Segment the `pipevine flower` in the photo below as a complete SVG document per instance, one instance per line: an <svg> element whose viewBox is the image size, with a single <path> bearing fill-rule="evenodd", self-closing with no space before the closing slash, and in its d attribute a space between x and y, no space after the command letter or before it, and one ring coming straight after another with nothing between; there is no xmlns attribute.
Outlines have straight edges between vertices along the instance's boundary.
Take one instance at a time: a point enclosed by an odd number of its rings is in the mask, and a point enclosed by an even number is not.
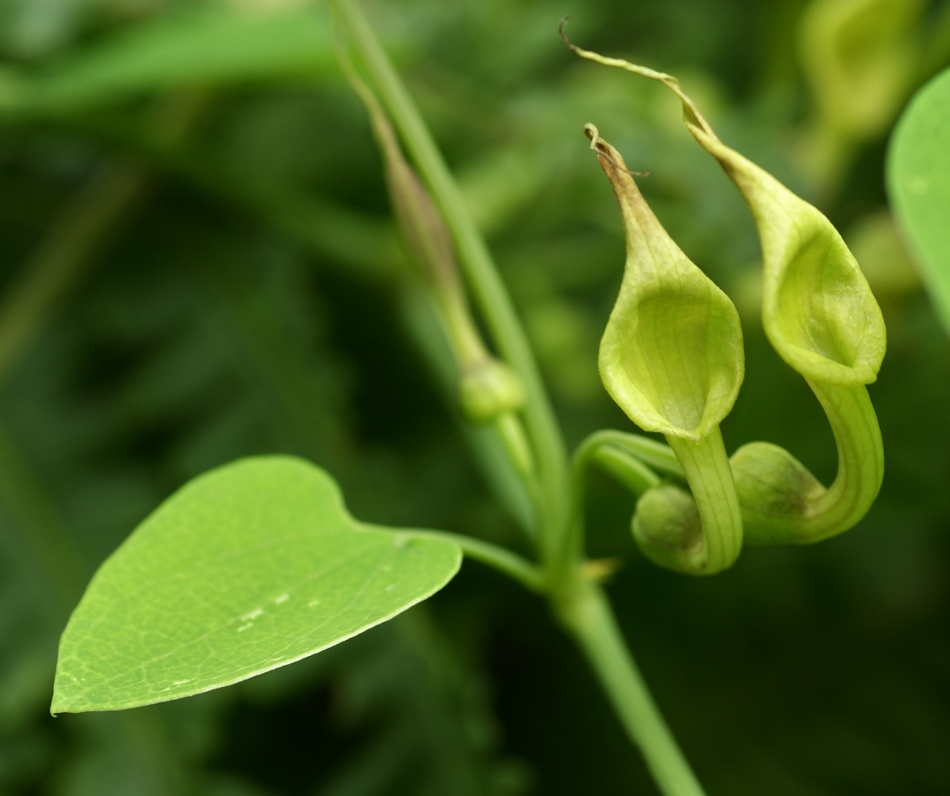
<svg viewBox="0 0 950 796"><path fill-rule="evenodd" d="M647 68L582 50L565 39L569 47L583 57L661 82L681 99L685 125L702 148L715 157L742 194L754 217L763 249L763 326L768 339L783 360L806 380L825 411L837 444L838 474L827 489L792 454L768 442L753 442L737 450L730 459L729 483L734 484L742 519L735 537L755 544L816 542L849 529L865 515L878 494L883 476L883 448L877 420L865 386L875 381L887 346L882 314L857 263L831 222L817 209L788 190L779 181L722 142L674 77ZM656 562L684 571L697 571L693 557L684 561L682 550L709 544L700 485L707 484L713 475L726 480L711 462L697 475L680 455L688 435L668 433L675 425L653 422L650 413L623 405L632 395L649 397L648 391L617 390L619 366L604 370L604 357L627 363L626 372L656 389L657 385L681 390L682 402L663 394L664 406L676 411L703 406L703 415L718 402L697 403L696 381L668 379L669 373L710 372L683 367L682 351L696 350L699 341L688 325L669 327L663 368L656 365L657 340L637 330L638 319L631 311L615 309L601 348L601 372L608 391L642 428L663 432L683 465L693 498L671 484L654 487L641 496L633 525L639 543ZM659 252L678 265L681 258L668 256L675 247L645 222L631 223L625 210L629 251ZM613 183L626 185L622 163L612 150L602 149L601 163ZM639 306L648 296L649 279L624 277L625 289L642 293L636 300L622 295L617 305ZM710 351L722 344L722 325L708 325ZM645 537L654 545L678 551L662 556L644 546ZM643 220L649 211L631 200L627 200ZM641 236L631 250L631 232ZM652 374L663 373L658 382Z"/></svg>
<svg viewBox="0 0 950 796"><path fill-rule="evenodd" d="M619 153L600 138L594 126L584 128L619 201L626 235L627 259L621 288L600 344L599 367L602 380L610 396L641 429L662 433L679 460L693 494L666 483L644 492L633 520L633 533L643 552L658 564L683 572L709 575L733 564L742 546L742 525L738 500L719 425L734 405L744 373L742 335L737 311L727 296L680 250L648 206Z"/></svg>

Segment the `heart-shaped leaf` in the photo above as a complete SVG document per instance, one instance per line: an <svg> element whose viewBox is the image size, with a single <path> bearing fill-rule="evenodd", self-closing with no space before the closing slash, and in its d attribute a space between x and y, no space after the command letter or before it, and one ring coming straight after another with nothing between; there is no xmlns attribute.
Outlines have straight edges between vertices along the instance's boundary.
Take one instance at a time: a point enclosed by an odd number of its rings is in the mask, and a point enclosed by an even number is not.
<svg viewBox="0 0 950 796"><path fill-rule="evenodd" d="M240 460L192 480L148 517L100 568L70 620L61 641L51 712L123 709L185 697L238 682L321 651L389 619L441 589L459 569L462 551L452 541L360 524L346 514L337 485L324 471L300 459L276 456Z"/></svg>
<svg viewBox="0 0 950 796"><path fill-rule="evenodd" d="M899 122L888 151L888 188L898 221L908 237L932 301L946 330L950 333L950 235L947 230L950 219L950 69L943 72L917 93Z"/></svg>

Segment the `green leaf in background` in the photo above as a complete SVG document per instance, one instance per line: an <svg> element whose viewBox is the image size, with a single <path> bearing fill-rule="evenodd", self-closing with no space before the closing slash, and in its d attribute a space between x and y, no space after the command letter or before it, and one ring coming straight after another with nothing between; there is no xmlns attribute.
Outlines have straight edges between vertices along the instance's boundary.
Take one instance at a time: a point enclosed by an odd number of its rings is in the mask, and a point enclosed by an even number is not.
<svg viewBox="0 0 950 796"><path fill-rule="evenodd" d="M346 514L337 485L325 472L300 459L275 456L240 460L194 479L156 510L100 568L62 635L51 712L121 709L170 700L229 685L311 655L387 620L440 590L458 570L462 553L454 542L359 524Z"/></svg>
<svg viewBox="0 0 950 796"><path fill-rule="evenodd" d="M897 219L911 246L933 303L946 330L950 333L950 68L932 80L917 93L902 116L890 143L887 160L887 176L888 190Z"/></svg>
<svg viewBox="0 0 950 796"><path fill-rule="evenodd" d="M211 7L171 13L123 30L72 56L66 56L48 66L41 72L11 83L15 75L6 75L4 105L21 112L69 109L117 101L141 92L288 76L313 74L332 66L326 18L308 8L266 11L221 7Z"/></svg>

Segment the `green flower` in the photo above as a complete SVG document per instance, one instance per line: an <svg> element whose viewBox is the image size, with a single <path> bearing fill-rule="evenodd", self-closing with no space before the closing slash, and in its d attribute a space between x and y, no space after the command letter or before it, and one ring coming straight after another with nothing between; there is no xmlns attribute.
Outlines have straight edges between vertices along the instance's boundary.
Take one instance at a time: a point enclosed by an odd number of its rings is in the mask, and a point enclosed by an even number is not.
<svg viewBox="0 0 950 796"><path fill-rule="evenodd" d="M645 430L663 433L681 464L693 494L667 484L647 491L641 499L633 523L634 535L646 555L663 566L695 574L712 574L733 564L742 546L742 529L738 501L719 426L734 405L744 374L742 335L737 311L727 296L680 250L648 206L618 151L599 138L596 128L589 124L585 130L619 201L626 234L627 258L621 289L601 341L598 366L606 390L632 421Z"/></svg>
<svg viewBox="0 0 950 796"><path fill-rule="evenodd" d="M827 217L787 189L779 181L722 142L674 77L637 65L587 52L567 42L580 56L661 82L681 100L685 125L701 147L715 157L743 195L755 219L763 249L763 325L768 338L783 360L806 379L825 411L835 437L839 461L837 477L827 490L792 455L769 443L753 442L733 454L732 461L747 539L754 543L812 543L849 529L865 515L878 494L883 476L883 449L877 420L865 387L876 379L886 348L886 332L881 311L853 255Z"/></svg>

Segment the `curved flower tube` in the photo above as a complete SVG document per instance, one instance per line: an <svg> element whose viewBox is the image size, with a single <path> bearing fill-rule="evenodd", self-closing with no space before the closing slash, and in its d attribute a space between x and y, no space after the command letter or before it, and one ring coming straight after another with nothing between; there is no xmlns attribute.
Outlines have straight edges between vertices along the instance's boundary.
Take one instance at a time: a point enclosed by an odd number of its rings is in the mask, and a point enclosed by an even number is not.
<svg viewBox="0 0 950 796"><path fill-rule="evenodd" d="M866 514L877 497L883 478L883 447L879 427L865 385L875 381L886 349L886 332L881 311L858 264L832 223L818 210L788 190L772 176L720 142L707 123L692 106L685 113L687 127L702 147L716 158L744 196L757 225L763 252L763 325L769 341L782 358L806 380L823 407L835 437L839 464L835 481L826 489L790 454L764 448L757 442L736 451L732 459L750 543L813 543L850 529Z"/></svg>
<svg viewBox="0 0 950 796"><path fill-rule="evenodd" d="M753 442L738 449L730 459L746 525L746 541L752 544L813 543L841 533L861 520L875 500L883 480L883 448L879 426L866 389L862 386L845 387L827 383L823 385L809 380L809 384L825 411L835 437L838 456L838 472L831 486L826 488L799 462L784 449L764 442Z"/></svg>

